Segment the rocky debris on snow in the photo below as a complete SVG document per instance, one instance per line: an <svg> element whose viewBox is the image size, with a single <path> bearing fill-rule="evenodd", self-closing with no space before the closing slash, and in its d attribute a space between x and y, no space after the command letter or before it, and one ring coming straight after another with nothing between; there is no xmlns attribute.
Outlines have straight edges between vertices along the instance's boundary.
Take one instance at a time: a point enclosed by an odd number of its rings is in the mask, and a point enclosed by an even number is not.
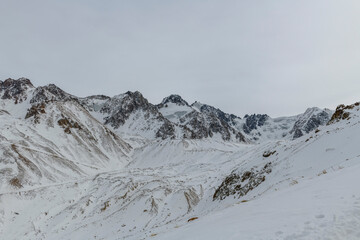
<svg viewBox="0 0 360 240"><path fill-rule="evenodd" d="M268 157L269 157L277 152L276 151L276 150L272 151L266 151L263 153L263 157L267 158Z"/></svg>
<svg viewBox="0 0 360 240"><path fill-rule="evenodd" d="M221 184L216 190L213 196L213 200L222 200L231 195L237 195L238 198L245 196L248 192L254 189L266 180L265 175L271 173L272 169L271 166L271 162L267 162L261 170L257 170L253 167L251 170L240 173L233 172L228 176L225 179Z"/></svg>
<svg viewBox="0 0 360 240"><path fill-rule="evenodd" d="M34 123L39 123L40 115L41 114L45 114L45 107L46 107L45 103L39 103L41 104L32 105L31 108L29 108L25 117L25 119L27 119L33 117L34 117Z"/></svg>
<svg viewBox="0 0 360 240"><path fill-rule="evenodd" d="M193 217L189 219L188 218L188 222L190 222L198 219L198 217Z"/></svg>
<svg viewBox="0 0 360 240"><path fill-rule="evenodd" d="M21 188L23 187L20 180L16 177L15 177L13 178L8 182L11 184L11 185L17 188Z"/></svg>
<svg viewBox="0 0 360 240"><path fill-rule="evenodd" d="M81 129L81 126L76 122L63 116L64 117L58 120L58 125L62 127L63 128L65 133L70 134L71 134L71 130L70 129L72 128Z"/></svg>

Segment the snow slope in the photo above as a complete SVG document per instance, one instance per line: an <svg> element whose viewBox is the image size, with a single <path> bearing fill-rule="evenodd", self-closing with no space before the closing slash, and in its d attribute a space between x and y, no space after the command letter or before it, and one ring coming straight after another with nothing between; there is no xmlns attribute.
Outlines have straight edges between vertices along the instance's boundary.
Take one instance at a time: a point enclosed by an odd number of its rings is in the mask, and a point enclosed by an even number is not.
<svg viewBox="0 0 360 240"><path fill-rule="evenodd" d="M195 239L199 240L218 239L350 239L360 239L360 189L356 187L349 187L360 180L360 167L358 164L352 168L338 169L314 179L306 179L295 185L247 202L238 202L221 211L211 213L192 222L186 223L181 227L168 232L160 232L152 239Z"/></svg>
<svg viewBox="0 0 360 240"><path fill-rule="evenodd" d="M78 104L70 101L71 102L52 102L38 108L38 112L43 111L43 113L38 113L29 117L25 120L16 118L10 113L6 111L0 112L0 119L1 123L0 128L1 133L0 136L1 141L0 150L0 170L2 174L0 184L0 193L15 190L13 189L41 184L54 183L89 175L99 172L123 167L128 163L129 159L128 155L131 151L131 147L108 129L101 124L89 114Z"/></svg>
<svg viewBox="0 0 360 240"><path fill-rule="evenodd" d="M156 141L135 150L128 166L123 169L103 173L69 182L27 190L0 194L3 236L7 239L81 239L88 238L109 239L181 239L243 239L357 239L359 235L359 211L360 193L356 183L360 166L360 151L358 147L360 132L360 119L355 108L350 119L319 128L318 132L305 136L293 141L285 140L254 145L250 144L240 144L202 140L176 140ZM266 180L243 196L231 195L223 200L213 200L214 192L229 174L260 170L271 161L271 173L265 173ZM270 152L277 151L268 157L265 153ZM193 218L199 218L189 222Z"/></svg>

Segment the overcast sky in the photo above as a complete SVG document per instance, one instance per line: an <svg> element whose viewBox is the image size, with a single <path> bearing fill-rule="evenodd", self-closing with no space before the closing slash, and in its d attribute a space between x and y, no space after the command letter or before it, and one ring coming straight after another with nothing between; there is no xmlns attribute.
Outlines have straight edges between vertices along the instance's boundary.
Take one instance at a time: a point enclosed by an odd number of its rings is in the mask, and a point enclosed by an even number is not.
<svg viewBox="0 0 360 240"><path fill-rule="evenodd" d="M349 104L360 100L360 0L250 0L246 1L158 0L130 1L112 0L57 0L32 1L0 0L0 79L27 77L37 86L53 83L70 93L80 96L98 94L115 95L130 90L139 90L151 103L158 103L165 97L176 92L190 103L197 100L241 116L247 113L266 113L272 116L290 115L300 113L313 106L334 108L341 103Z"/></svg>

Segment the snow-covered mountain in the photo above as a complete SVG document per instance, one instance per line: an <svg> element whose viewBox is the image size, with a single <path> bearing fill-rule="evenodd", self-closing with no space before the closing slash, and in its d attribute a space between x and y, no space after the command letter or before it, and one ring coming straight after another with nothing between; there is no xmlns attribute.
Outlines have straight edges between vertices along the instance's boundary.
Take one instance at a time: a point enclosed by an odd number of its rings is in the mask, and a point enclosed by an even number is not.
<svg viewBox="0 0 360 240"><path fill-rule="evenodd" d="M8 79L0 83L2 99L6 100L12 99L16 105L28 99L31 105L57 101L75 101L88 111L95 118L115 132L124 136L137 136L148 139L185 139L195 139L214 138L229 141L237 141L242 142L280 139L285 137L296 138L312 131L318 127L327 123L333 112L327 109L311 108L307 109L305 113L292 117L272 118L264 114L245 115L243 119L233 114L229 114L209 105L196 102L190 105L178 95L171 95L163 99L161 103L156 105L152 104L139 92L128 92L112 97L99 95L80 98L65 92L54 84L35 88L28 79L23 78L18 80Z"/></svg>
<svg viewBox="0 0 360 240"><path fill-rule="evenodd" d="M150 139L159 138L164 139L177 137L177 133L181 131L178 127L174 126L168 119L164 118L157 108L157 107L147 101L140 92L126 92L126 93L115 96L111 98L102 96L93 96L82 99L80 99L80 103L102 122L106 125L110 127L116 132L120 134L131 135L136 135Z"/></svg>
<svg viewBox="0 0 360 240"><path fill-rule="evenodd" d="M320 126L326 125L334 112L328 109L320 109L316 107L311 107L313 108L308 108L305 112L296 116L286 117L272 118L265 114L261 114L245 115L244 119L237 124L237 127L242 128L244 132L248 135L248 137L254 141L272 140L281 139L294 139L298 138L315 130Z"/></svg>
<svg viewBox="0 0 360 240"><path fill-rule="evenodd" d="M178 95L171 95L158 104L152 104L138 92L128 92L112 97L99 95L82 98L69 94L52 84L36 88L27 78L17 80L9 79L0 82L0 237L7 239L240 239L360 239L360 191L355 183L359 180L360 152L358 146L360 131L359 103L347 106L341 105L334 111L326 109L310 108L301 114L289 117L273 118L264 114L247 115L243 118L222 111L214 107L197 102L190 104Z"/></svg>
<svg viewBox="0 0 360 240"><path fill-rule="evenodd" d="M0 127L1 131L1 167L2 175L0 183L0 192L9 191L14 187L18 188L53 182L63 181L93 174L97 172L123 166L128 163L131 146L98 121L79 104L71 99L71 95L65 93L52 84L45 87L36 88L26 79L13 80L9 79L0 84L1 92L0 112L1 123Z"/></svg>
<svg viewBox="0 0 360 240"><path fill-rule="evenodd" d="M173 123L179 125L190 132L190 137L191 139L216 138L228 141L235 141L246 142L246 139L243 134L231 126L231 121L237 117L234 115L227 114L211 106L197 102L190 105L178 95L171 95L168 97L164 98L162 102L158 106L159 111L168 119ZM184 137L189 138L186 134Z"/></svg>

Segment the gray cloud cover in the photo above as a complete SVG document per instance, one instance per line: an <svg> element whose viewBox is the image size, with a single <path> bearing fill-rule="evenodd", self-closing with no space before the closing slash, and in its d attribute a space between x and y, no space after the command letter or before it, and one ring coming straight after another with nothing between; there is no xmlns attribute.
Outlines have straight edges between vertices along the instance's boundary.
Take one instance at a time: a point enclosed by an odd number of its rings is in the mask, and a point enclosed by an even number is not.
<svg viewBox="0 0 360 240"><path fill-rule="evenodd" d="M356 0L311 0L297 1L293 0L205 1L149 1L97 1L93 0L33 1L1 0L0 5L0 79L24 77L30 78L36 86L54 83L73 94L83 96L102 93L110 96L130 90L139 90L152 102L156 103L171 93L178 93L190 102L198 100L242 116L247 113L267 113L272 116L289 115L302 112L308 107L316 106L333 108L339 103L350 103L360 100L360 45L360 2Z"/></svg>

